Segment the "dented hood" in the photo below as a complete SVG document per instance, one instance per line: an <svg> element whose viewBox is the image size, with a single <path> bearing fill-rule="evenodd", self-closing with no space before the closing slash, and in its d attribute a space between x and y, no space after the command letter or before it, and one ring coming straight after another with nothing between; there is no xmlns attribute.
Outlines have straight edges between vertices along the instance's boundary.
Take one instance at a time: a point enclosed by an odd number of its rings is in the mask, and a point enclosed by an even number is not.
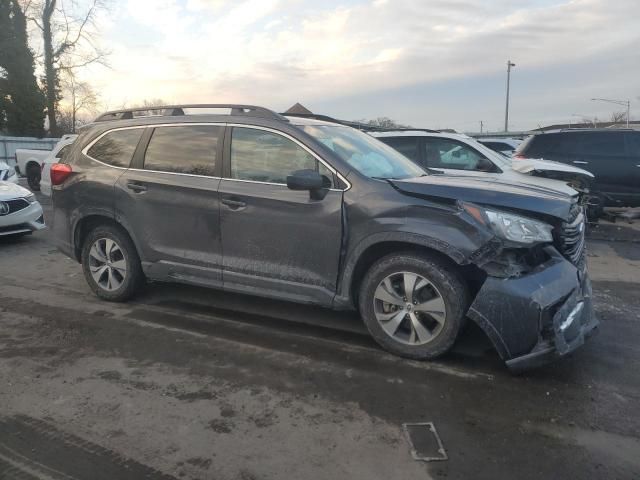
<svg viewBox="0 0 640 480"><path fill-rule="evenodd" d="M526 159L513 159L511 162L511 168L516 171L525 174L531 174L536 172L541 173L554 173L555 178L566 175L567 179L575 178L577 177L589 181L593 180L594 176L592 173L580 168L558 162L541 159Z"/></svg>
<svg viewBox="0 0 640 480"><path fill-rule="evenodd" d="M452 176L444 175L427 175L422 177L403 180L388 180L396 189L405 194L427 198L439 198L451 200L459 200L489 206L515 209L525 212L532 212L556 217L563 220L568 220L571 207L577 199L577 193L573 196L545 187L528 184L511 182L507 183L493 178Z"/></svg>

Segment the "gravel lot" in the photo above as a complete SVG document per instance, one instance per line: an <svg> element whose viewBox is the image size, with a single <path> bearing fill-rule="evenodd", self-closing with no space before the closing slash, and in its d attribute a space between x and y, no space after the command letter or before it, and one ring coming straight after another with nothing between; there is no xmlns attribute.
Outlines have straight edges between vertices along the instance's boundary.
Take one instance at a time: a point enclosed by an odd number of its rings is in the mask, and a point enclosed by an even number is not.
<svg viewBox="0 0 640 480"><path fill-rule="evenodd" d="M145 478L226 479L506 479L573 478L640 479L640 245L637 225L605 225L595 230L589 248L597 311L602 322L598 334L574 356L520 377L511 376L481 334L471 324L452 353L432 364L398 359L382 351L369 339L356 315L176 285L152 284L133 303L112 305L95 299L86 285L79 265L55 251L48 229L21 240L0 240L0 479L134 479ZM413 460L401 427L404 422L434 422L449 457L447 461L426 463Z"/></svg>

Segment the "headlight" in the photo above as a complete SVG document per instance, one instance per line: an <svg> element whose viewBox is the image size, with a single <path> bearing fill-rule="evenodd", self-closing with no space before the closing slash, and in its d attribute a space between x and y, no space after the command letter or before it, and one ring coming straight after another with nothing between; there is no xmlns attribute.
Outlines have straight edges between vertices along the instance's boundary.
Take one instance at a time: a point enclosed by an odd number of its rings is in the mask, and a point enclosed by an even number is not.
<svg viewBox="0 0 640 480"><path fill-rule="evenodd" d="M552 229L554 228L550 225L540 221L514 214L500 211L485 210L484 212L488 220L491 227L497 235L507 240L523 244L530 244L548 242L553 242Z"/></svg>
<svg viewBox="0 0 640 480"><path fill-rule="evenodd" d="M25 197L24 198L31 204L36 203L37 200L35 195L33 193L29 195Z"/></svg>

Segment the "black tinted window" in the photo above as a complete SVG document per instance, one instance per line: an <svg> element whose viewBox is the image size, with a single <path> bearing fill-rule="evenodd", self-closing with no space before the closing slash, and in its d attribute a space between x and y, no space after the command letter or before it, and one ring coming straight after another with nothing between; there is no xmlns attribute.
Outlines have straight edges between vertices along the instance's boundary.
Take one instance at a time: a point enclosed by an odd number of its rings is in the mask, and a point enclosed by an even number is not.
<svg viewBox="0 0 640 480"><path fill-rule="evenodd" d="M312 155L297 144L284 136L262 130L237 127L233 129L231 148L231 178L273 183L286 184L286 177L293 172L300 170L316 170L327 178L327 184L332 183L333 174Z"/></svg>
<svg viewBox="0 0 640 480"><path fill-rule="evenodd" d="M390 146L408 158L414 161L419 161L418 142L418 138L414 137L379 137L378 139Z"/></svg>
<svg viewBox="0 0 640 480"><path fill-rule="evenodd" d="M627 133L627 137L629 141L629 150L632 155L637 157L640 156L640 132L635 132L633 133Z"/></svg>
<svg viewBox="0 0 640 480"><path fill-rule="evenodd" d="M624 155L625 151L624 136L622 132L594 132L592 133L585 133L581 135L582 143L581 141L582 152L587 155L596 155L609 156Z"/></svg>
<svg viewBox="0 0 640 480"><path fill-rule="evenodd" d="M210 125L194 125L190 126L161 127L155 128L145 154L144 168L148 170L210 176L214 176L216 162L218 143L223 127Z"/></svg>
<svg viewBox="0 0 640 480"><path fill-rule="evenodd" d="M499 142L488 142L482 141L481 143L491 149L497 151L509 151L513 150L513 147L508 144Z"/></svg>
<svg viewBox="0 0 640 480"><path fill-rule="evenodd" d="M142 128L137 128L133 129L118 130L107 133L90 148L87 153L90 157L113 166L124 167L129 167L131 159L144 129Z"/></svg>

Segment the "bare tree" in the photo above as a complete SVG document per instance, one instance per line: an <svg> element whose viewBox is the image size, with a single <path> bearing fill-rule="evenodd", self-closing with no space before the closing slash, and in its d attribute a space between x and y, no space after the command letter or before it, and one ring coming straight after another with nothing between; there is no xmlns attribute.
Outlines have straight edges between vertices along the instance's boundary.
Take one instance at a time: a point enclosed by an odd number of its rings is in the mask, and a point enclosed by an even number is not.
<svg viewBox="0 0 640 480"><path fill-rule="evenodd" d="M99 12L105 8L105 0L91 0L86 9L80 10L76 2L72 0L29 0L24 3L25 10L29 12L29 17L42 33L44 54L43 59L47 114L50 132L54 135L58 134L57 121L57 108L60 97L60 82L61 72L72 72L77 69L95 63L106 64L106 57L107 53L100 48L95 40L96 30L96 19Z"/></svg>
<svg viewBox="0 0 640 480"><path fill-rule="evenodd" d="M402 128L407 128L408 126L397 123L396 121L387 117L380 117L370 120L363 119L356 121L359 123L381 128L385 129Z"/></svg>
<svg viewBox="0 0 640 480"><path fill-rule="evenodd" d="M627 112L625 111L621 111L617 112L612 112L611 117L611 122L614 123L621 123L626 122L627 116Z"/></svg>
<svg viewBox="0 0 640 480"><path fill-rule="evenodd" d="M95 114L98 107L99 100L98 96L90 85L86 82L78 80L75 75L73 70L69 70L65 72L65 77L63 83L63 98L68 99L69 105L66 111L69 115L70 133L75 133L79 120L79 114L83 113L90 114Z"/></svg>

